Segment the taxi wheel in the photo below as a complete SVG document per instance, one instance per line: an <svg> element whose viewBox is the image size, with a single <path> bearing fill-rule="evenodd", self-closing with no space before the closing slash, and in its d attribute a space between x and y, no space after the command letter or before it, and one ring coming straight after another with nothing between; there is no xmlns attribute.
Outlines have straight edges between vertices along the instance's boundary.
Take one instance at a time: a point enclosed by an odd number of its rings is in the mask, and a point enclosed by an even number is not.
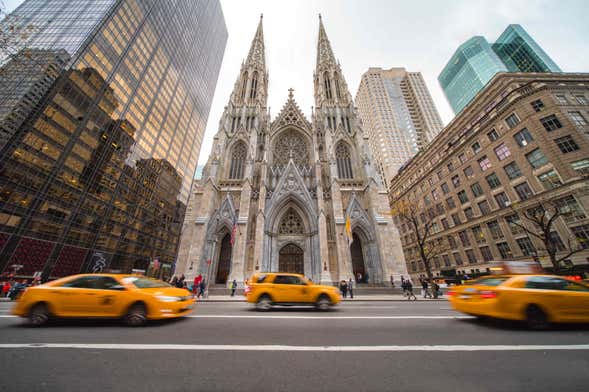
<svg viewBox="0 0 589 392"><path fill-rule="evenodd" d="M124 319L125 323L129 326L141 326L145 324L147 320L147 312L144 304L139 303L135 303L137 304L132 305Z"/></svg>
<svg viewBox="0 0 589 392"><path fill-rule="evenodd" d="M46 324L49 320L50 315L48 307L45 303L38 303L33 306L30 311L28 317L30 325L35 326L41 326Z"/></svg>
<svg viewBox="0 0 589 392"><path fill-rule="evenodd" d="M270 310L272 306L272 302L270 297L269 296L265 294L260 297L257 302L256 305L257 310L262 311L266 311Z"/></svg>
<svg viewBox="0 0 589 392"><path fill-rule="evenodd" d="M318 310L325 311L329 310L331 303L330 299L325 295L321 295L318 299L316 303L316 307Z"/></svg>
<svg viewBox="0 0 589 392"><path fill-rule="evenodd" d="M529 305L526 310L526 320L527 326L531 329L537 330L541 330L545 329L549 326L549 322L547 314L539 307L536 305Z"/></svg>

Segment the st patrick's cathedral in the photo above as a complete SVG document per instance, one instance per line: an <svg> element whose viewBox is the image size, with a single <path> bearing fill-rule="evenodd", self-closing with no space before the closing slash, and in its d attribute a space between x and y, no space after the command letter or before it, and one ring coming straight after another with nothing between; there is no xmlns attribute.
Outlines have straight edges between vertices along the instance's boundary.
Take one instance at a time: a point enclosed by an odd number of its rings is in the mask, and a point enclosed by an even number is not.
<svg viewBox="0 0 589 392"><path fill-rule="evenodd" d="M316 66L313 79L315 106L310 120L300 111L291 88L280 114L272 119L267 106L269 73L266 68L263 30L261 18L252 44L221 119L210 156L200 179L193 186L183 230L176 268L176 275L184 274L188 280L201 273L211 284L224 285L236 280L241 283L256 272L299 272L315 282L331 283L355 277L376 285L407 274L398 232L387 213L389 206L387 193L373 165L367 139L339 64L335 58L321 19L319 25Z"/></svg>

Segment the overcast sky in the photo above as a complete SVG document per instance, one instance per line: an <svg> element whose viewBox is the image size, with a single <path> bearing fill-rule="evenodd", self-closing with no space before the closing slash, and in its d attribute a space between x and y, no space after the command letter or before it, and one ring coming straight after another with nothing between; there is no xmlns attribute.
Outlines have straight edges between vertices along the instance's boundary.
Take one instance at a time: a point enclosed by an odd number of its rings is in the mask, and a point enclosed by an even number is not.
<svg viewBox="0 0 589 392"><path fill-rule="evenodd" d="M242 61L246 56L258 23L260 12L264 14L264 28L267 64L269 69L269 104L273 118L277 115L285 101L290 87L295 88L295 98L308 118L313 104L313 77L318 29L318 13L322 14L325 27L336 57L340 62L351 93L355 97L361 76L369 67L405 67L408 71L421 71L445 125L453 118L453 113L437 81L437 76L458 45L474 35L483 35L492 43L510 23L520 23L565 72L589 72L589 21L589 0L447 0L443 1L433 0L313 0L221 0L229 35L225 54L199 160L201 164L206 162L223 108L227 103ZM10 10L19 4L21 0L9 0L5 3Z"/></svg>

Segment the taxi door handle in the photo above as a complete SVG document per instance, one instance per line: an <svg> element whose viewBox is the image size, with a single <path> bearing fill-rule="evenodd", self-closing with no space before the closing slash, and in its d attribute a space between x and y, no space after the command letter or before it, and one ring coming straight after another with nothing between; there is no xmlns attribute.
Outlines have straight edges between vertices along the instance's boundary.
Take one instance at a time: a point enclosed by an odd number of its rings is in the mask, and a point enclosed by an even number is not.
<svg viewBox="0 0 589 392"><path fill-rule="evenodd" d="M96 295L96 293L86 293L86 295Z"/></svg>

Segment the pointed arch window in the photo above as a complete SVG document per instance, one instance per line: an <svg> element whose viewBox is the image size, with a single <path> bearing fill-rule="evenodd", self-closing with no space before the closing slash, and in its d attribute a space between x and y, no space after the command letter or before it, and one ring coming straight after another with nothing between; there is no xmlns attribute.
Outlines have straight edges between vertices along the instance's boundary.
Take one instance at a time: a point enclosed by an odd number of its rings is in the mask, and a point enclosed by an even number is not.
<svg viewBox="0 0 589 392"><path fill-rule="evenodd" d="M247 85L248 79L248 74L249 73L245 72L243 78L243 83L241 93L241 99L244 100L246 96Z"/></svg>
<svg viewBox="0 0 589 392"><path fill-rule="evenodd" d="M280 222L278 230L279 234L291 235L304 234L304 227L302 219L299 215L293 208L289 208L282 218Z"/></svg>
<svg viewBox="0 0 589 392"><path fill-rule="evenodd" d="M250 97L251 99L255 99L257 94L258 74L257 70L256 72L255 70L252 77L252 81L250 93Z"/></svg>
<svg viewBox="0 0 589 392"><path fill-rule="evenodd" d="M244 175L244 171L247 151L246 145L242 142L238 142L233 148L231 156L231 163L230 168L229 179L242 179Z"/></svg>
<svg viewBox="0 0 589 392"><path fill-rule="evenodd" d="M340 87L339 82L339 78L337 73L336 72L334 80L335 84L336 92L337 99L340 100L342 99Z"/></svg>
<svg viewBox="0 0 589 392"><path fill-rule="evenodd" d="M338 177L341 179L349 179L353 178L352 166L351 159L351 155L348 146L342 142L337 145L336 150L336 158L338 173Z"/></svg>
<svg viewBox="0 0 589 392"><path fill-rule="evenodd" d="M326 71L324 74L325 93L328 100L331 100L332 98L331 83L328 72Z"/></svg>

